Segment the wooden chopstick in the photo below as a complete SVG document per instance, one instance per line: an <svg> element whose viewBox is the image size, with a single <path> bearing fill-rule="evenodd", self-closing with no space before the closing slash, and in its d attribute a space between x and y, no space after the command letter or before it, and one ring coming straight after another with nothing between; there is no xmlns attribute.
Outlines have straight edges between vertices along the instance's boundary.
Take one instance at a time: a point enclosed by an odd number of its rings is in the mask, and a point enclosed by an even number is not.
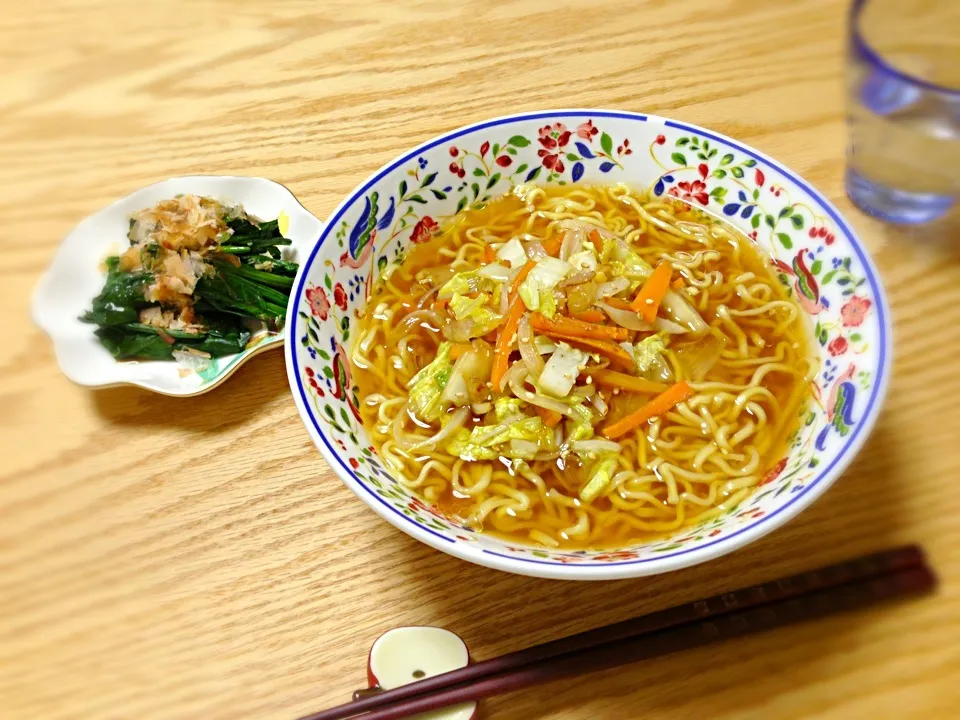
<svg viewBox="0 0 960 720"><path fill-rule="evenodd" d="M621 641L615 641L580 652L558 656L511 671L488 676L476 682L455 685L428 695L421 695L359 715L357 720L394 720L464 702L474 702L490 696L564 678L607 669L634 662L828 615L868 606L886 599L929 591L936 583L930 568L917 566L771 603L705 620L690 623Z"/></svg>
<svg viewBox="0 0 960 720"><path fill-rule="evenodd" d="M501 678L523 668L570 654L576 655L575 664L580 670L593 669L582 661L583 652L612 643L621 643L636 637L644 638L652 634L704 620L713 619L857 582L879 577L901 570L924 566L923 552L914 545L863 557L767 583L689 603L547 643L482 662L454 671L422 680L304 717L299 720L340 720L422 696L434 697L442 691L469 683L474 686L489 678ZM373 720L381 715L362 715L363 720Z"/></svg>

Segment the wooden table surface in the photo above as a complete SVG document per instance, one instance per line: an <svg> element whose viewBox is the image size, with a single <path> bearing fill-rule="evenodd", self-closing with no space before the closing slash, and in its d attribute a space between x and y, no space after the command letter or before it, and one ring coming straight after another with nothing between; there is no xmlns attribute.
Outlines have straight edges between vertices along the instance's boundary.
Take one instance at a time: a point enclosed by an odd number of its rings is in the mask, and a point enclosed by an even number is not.
<svg viewBox="0 0 960 720"><path fill-rule="evenodd" d="M627 718L955 718L960 694L960 267L956 223L907 236L864 219L843 196L843 1L694 0L513 2L169 0L47 0L21 14L10 0L0 18L0 291L6 315L0 388L0 718L109 718L292 718L344 700L365 681L365 654L378 633L402 624L434 624L454 629L481 659L690 599L904 542L922 542L943 579L938 596L790 629L498 698L485 706L492 720ZM776 157L816 184L850 216L879 264L896 316L894 379L882 419L855 465L825 497L786 527L734 555L665 576L613 583L573 584L523 578L469 565L420 544L382 521L336 479L312 445L291 400L280 351L256 358L220 389L196 399L176 400L128 388L93 392L70 384L57 369L49 341L28 321L29 296L59 241L82 217L138 187L175 174L210 173L257 174L283 182L321 219L365 176L403 150L448 129L509 112L567 106L618 108L664 114L728 133Z"/></svg>

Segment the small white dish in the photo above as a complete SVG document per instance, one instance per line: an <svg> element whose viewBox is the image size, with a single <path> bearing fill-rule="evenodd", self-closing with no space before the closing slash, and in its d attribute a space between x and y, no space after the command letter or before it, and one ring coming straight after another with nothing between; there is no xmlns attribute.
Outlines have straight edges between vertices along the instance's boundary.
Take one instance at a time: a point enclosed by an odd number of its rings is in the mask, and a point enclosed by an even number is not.
<svg viewBox="0 0 960 720"><path fill-rule="evenodd" d="M229 176L184 176L159 182L136 191L83 220L61 243L48 270L42 277L32 297L32 316L35 323L51 337L60 368L71 381L84 386L100 388L122 385L133 385L166 395L186 397L201 394L214 388L254 355L283 344L284 333L270 336L241 353L217 358L202 371L187 370L174 361L116 361L94 335L95 326L79 320L103 286L102 262L107 256L122 252L128 245L127 234L129 218L133 213L179 194L196 194L242 205L247 212L266 220L277 218L282 210L289 218L289 227L285 235L293 243L283 250L285 259L300 263L316 243L323 229L323 223L306 210L286 187L264 178Z"/></svg>

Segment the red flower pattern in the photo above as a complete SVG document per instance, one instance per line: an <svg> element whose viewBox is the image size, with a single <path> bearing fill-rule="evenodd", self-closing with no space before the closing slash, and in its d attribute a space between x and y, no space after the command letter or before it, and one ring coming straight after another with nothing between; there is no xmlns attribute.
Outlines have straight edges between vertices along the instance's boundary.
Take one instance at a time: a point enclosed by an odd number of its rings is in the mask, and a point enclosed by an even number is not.
<svg viewBox="0 0 960 720"><path fill-rule="evenodd" d="M842 322L845 327L856 327L861 325L865 318L872 304L869 299L854 295L850 299L841 309Z"/></svg>
<svg viewBox="0 0 960 720"><path fill-rule="evenodd" d="M434 505L428 505L419 498L420 497L413 496L408 504L408 508L414 512L421 511L425 511L438 518L443 519L447 519L445 515Z"/></svg>
<svg viewBox="0 0 960 720"><path fill-rule="evenodd" d="M539 130L538 140L543 147L538 150L538 155L541 159L544 167L557 173L563 173L564 166L559 153L569 142L572 133L561 123L557 123L552 126L546 125Z"/></svg>
<svg viewBox="0 0 960 720"><path fill-rule="evenodd" d="M787 458L782 458L765 473L758 486L768 484L777 478L784 470L787 464Z"/></svg>
<svg viewBox="0 0 960 720"><path fill-rule="evenodd" d="M323 288L319 287L312 287L307 289L305 294L312 311L315 316L324 321L328 318L330 308L330 304Z"/></svg>
<svg viewBox="0 0 960 720"><path fill-rule="evenodd" d="M561 174L564 170L564 165L558 154L552 154L544 149L539 149L538 154L542 159L543 166L550 170Z"/></svg>
<svg viewBox="0 0 960 720"><path fill-rule="evenodd" d="M588 120L588 121L578 126L576 133L578 137L591 141L594 136L598 134L598 129L593 125L592 120Z"/></svg>
<svg viewBox="0 0 960 720"><path fill-rule="evenodd" d="M562 148L567 145L571 137L571 133L564 124L558 122L552 126L548 125L540 128L538 140L544 148L549 149Z"/></svg>
<svg viewBox="0 0 960 720"><path fill-rule="evenodd" d="M695 180L691 182L684 181L680 182L669 190L669 194L673 196L687 201L694 200L705 206L709 203L709 196L706 191L706 184L700 180Z"/></svg>
<svg viewBox="0 0 960 720"><path fill-rule="evenodd" d="M438 227L438 223L428 216L425 216L415 225L411 237L411 241L415 243L422 243L429 240Z"/></svg>
<svg viewBox="0 0 960 720"><path fill-rule="evenodd" d="M827 345L827 348L832 357L841 355L847 351L849 344L847 339L842 336L838 336Z"/></svg>
<svg viewBox="0 0 960 720"><path fill-rule="evenodd" d="M633 560L639 557L638 553L631 551L618 551L595 556L593 560L602 562L609 561L618 561Z"/></svg>
<svg viewBox="0 0 960 720"><path fill-rule="evenodd" d="M334 289L333 295L334 297L334 303L343 311L347 310L348 297L346 292L341 283L337 283Z"/></svg>

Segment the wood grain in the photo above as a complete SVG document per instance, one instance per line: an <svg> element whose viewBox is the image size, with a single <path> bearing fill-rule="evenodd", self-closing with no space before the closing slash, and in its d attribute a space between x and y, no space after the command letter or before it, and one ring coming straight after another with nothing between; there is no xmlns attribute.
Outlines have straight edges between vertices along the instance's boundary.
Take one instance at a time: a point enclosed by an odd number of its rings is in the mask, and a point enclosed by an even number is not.
<svg viewBox="0 0 960 720"><path fill-rule="evenodd" d="M0 372L0 716L7 718L292 718L343 700L364 681L365 652L379 632L403 624L434 624L454 629L483 658L690 599L911 540L924 544L944 581L937 597L752 638L497 699L486 705L489 718L954 718L960 695L960 446L960 271L955 220L910 236L864 220L843 197L842 2L823 0L758 3L746 0L515 2L165 0L49 0L19 14L11 1L0 15L0 292L8 316ZM896 326L895 376L882 420L857 462L829 494L786 528L734 555L668 576L603 584L568 584L522 578L474 567L424 547L378 519L336 479L314 450L291 402L280 353L258 357L219 390L194 400L175 400L128 389L91 392L71 385L56 368L50 344L28 321L29 295L59 241L82 217L138 187L168 176L192 173L257 174L285 183L321 218L366 175L403 150L444 130L508 112L559 106L597 106L667 114L736 136L781 160L815 183L848 213L875 255L892 300Z"/></svg>

